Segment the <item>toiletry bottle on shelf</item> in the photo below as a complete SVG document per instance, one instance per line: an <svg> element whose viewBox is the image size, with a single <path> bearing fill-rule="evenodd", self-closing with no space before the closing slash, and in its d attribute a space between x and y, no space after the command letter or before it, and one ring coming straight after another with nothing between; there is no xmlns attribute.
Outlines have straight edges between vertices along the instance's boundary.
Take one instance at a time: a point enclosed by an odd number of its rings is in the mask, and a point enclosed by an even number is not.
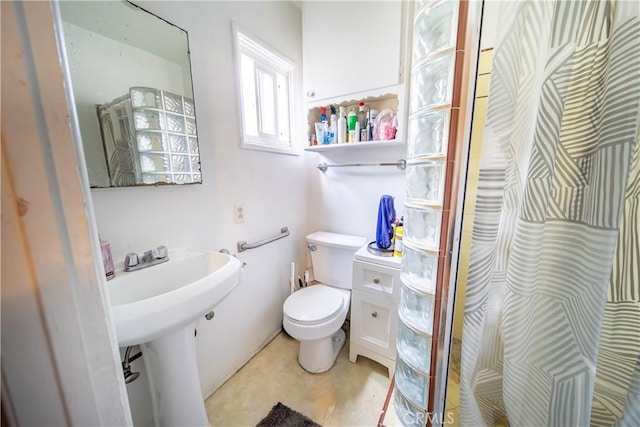
<svg viewBox="0 0 640 427"><path fill-rule="evenodd" d="M396 225L395 229L394 246L394 257L402 257L403 247L403 241L402 243L403 235L403 217L401 217L400 222Z"/></svg>
<svg viewBox="0 0 640 427"><path fill-rule="evenodd" d="M367 141L366 132L366 124L367 124L365 108L365 103L360 101L359 106L358 118L359 130L357 137L359 141Z"/></svg>
<svg viewBox="0 0 640 427"><path fill-rule="evenodd" d="M323 140L318 143L325 144L329 144L330 142L330 136L328 126L328 120L326 112L326 107L322 106L324 107L320 107L320 120L324 125L324 126Z"/></svg>
<svg viewBox="0 0 640 427"><path fill-rule="evenodd" d="M331 105L330 107L331 111L330 132L330 143L334 144L338 142L337 140L338 128L338 120L336 112L335 106Z"/></svg>
<svg viewBox="0 0 640 427"><path fill-rule="evenodd" d="M356 113L352 108L349 113L347 121L348 125L348 142L355 142L357 141L356 136L356 128L358 120L358 117Z"/></svg>
<svg viewBox="0 0 640 427"><path fill-rule="evenodd" d="M369 127L368 140L372 141L377 139L375 136L375 120L377 116L378 111L374 109L370 109L369 112Z"/></svg>
<svg viewBox="0 0 640 427"><path fill-rule="evenodd" d="M398 122L397 118L397 114L395 114L393 118L393 122L392 127L393 125L393 130L394 140L397 136Z"/></svg>
<svg viewBox="0 0 640 427"><path fill-rule="evenodd" d="M338 130L338 143L345 143L346 141L346 136L347 124L345 114L345 108L341 106L339 109Z"/></svg>

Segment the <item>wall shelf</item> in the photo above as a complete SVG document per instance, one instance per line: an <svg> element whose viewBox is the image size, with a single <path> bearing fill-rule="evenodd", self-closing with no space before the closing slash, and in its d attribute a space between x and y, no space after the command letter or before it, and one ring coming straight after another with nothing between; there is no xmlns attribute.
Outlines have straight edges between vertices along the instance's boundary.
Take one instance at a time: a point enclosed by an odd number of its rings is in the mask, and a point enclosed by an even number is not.
<svg viewBox="0 0 640 427"><path fill-rule="evenodd" d="M377 140L375 141L358 142L337 144L325 144L310 146L304 148L305 151L315 152L334 151L348 150L355 149L378 148L405 147L404 141L398 140Z"/></svg>

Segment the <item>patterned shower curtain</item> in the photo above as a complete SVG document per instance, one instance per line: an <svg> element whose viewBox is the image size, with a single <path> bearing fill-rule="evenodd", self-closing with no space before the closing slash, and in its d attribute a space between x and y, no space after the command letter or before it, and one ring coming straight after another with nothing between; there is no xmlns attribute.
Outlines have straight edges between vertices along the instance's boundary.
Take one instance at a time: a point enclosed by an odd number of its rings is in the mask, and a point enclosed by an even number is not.
<svg viewBox="0 0 640 427"><path fill-rule="evenodd" d="M640 425L640 135L640 3L635 1L501 1L500 27L494 57L477 193L464 318L461 372L461 424L470 426L491 425L506 417L512 426Z"/></svg>

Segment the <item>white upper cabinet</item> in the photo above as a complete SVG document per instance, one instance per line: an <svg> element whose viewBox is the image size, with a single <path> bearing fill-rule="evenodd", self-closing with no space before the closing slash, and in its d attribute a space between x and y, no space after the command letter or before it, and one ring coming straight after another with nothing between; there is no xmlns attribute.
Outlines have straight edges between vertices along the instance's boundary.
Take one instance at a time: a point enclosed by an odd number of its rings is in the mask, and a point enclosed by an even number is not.
<svg viewBox="0 0 640 427"><path fill-rule="evenodd" d="M403 6L406 2L398 1L350 1L336 2L304 1L302 5L303 27L303 57L305 100L311 103L321 100L333 98L399 84L403 82L402 71L404 47Z"/></svg>

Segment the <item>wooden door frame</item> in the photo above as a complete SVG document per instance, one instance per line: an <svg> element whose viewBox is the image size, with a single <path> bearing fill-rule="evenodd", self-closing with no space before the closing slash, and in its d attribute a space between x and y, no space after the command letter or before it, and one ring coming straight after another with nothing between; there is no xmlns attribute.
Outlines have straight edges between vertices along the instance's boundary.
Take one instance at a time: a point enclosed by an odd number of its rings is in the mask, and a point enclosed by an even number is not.
<svg viewBox="0 0 640 427"><path fill-rule="evenodd" d="M443 424L447 419L445 408L449 362L453 323L455 293L462 229L464 201L465 196L477 71L480 48L480 35L484 0L460 0L459 8L454 79L445 183L438 264L438 273L436 284L431 354L429 396L426 426Z"/></svg>
<svg viewBox="0 0 640 427"><path fill-rule="evenodd" d="M56 35L61 33L57 2L1 2L2 62L2 180L2 287L1 304L2 326L2 419L10 425L132 425L131 417L106 290L86 169L79 137L68 77L63 73L62 42Z"/></svg>

